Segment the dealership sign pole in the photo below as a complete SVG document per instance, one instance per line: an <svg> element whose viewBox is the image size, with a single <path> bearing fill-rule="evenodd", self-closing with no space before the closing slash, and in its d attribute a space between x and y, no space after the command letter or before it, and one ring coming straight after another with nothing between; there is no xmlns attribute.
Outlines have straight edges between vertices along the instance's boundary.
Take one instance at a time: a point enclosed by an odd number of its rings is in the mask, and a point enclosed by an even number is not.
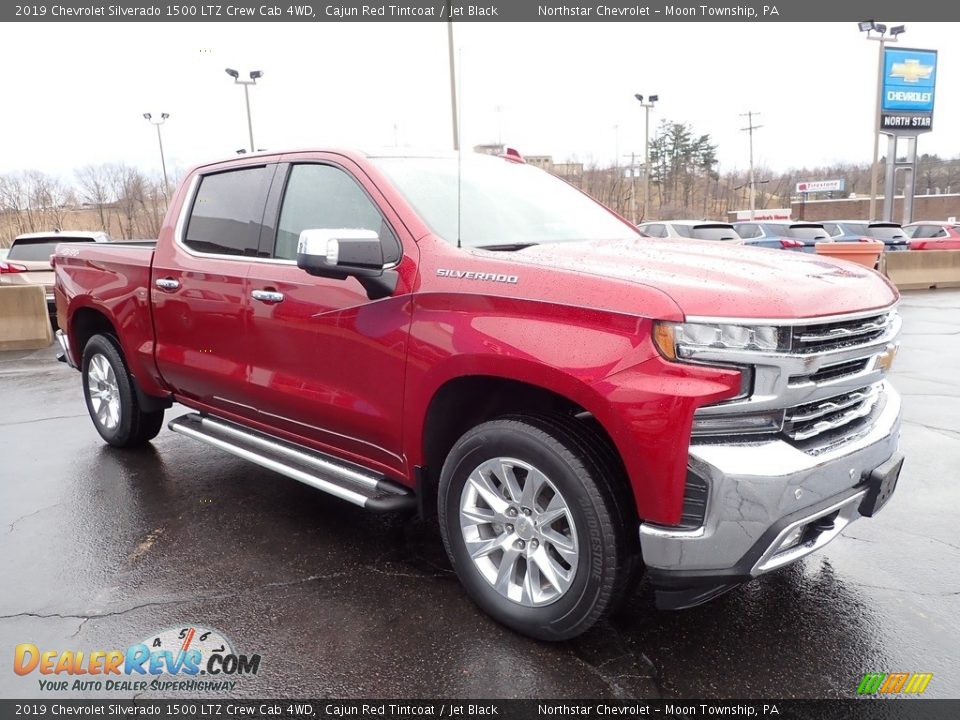
<svg viewBox="0 0 960 720"><path fill-rule="evenodd" d="M885 48L883 63L884 72L882 88L880 121L878 130L888 136L884 198L883 221L892 221L896 183L896 170L901 169L907 174L904 183L903 224L912 222L916 167L918 134L932 131L937 62L937 50L899 48ZM906 161L897 162L897 145L901 137L907 141Z"/></svg>

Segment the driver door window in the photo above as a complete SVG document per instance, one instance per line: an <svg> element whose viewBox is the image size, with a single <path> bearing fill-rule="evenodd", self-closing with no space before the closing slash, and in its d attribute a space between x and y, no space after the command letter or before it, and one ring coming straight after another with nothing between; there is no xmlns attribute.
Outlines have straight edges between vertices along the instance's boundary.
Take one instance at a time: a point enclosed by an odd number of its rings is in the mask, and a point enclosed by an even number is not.
<svg viewBox="0 0 960 720"><path fill-rule="evenodd" d="M398 241L374 204L359 185L344 171L331 165L313 164L293 165L288 179L279 220L274 255L277 259L295 260L300 232L305 229L334 228L366 229L377 232L384 246L384 254L388 264L399 261L400 250Z"/></svg>

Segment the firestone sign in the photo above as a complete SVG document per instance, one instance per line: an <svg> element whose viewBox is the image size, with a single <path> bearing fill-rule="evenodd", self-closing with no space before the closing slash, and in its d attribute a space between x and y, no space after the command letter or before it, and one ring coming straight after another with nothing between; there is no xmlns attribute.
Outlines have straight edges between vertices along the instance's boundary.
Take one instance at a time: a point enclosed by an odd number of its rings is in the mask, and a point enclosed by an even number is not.
<svg viewBox="0 0 960 720"><path fill-rule="evenodd" d="M845 184L845 179L838 179L834 180L812 181L801 181L796 184L796 193L800 194L805 193L834 192L839 192L844 190Z"/></svg>
<svg viewBox="0 0 960 720"><path fill-rule="evenodd" d="M880 130L885 132L910 135L931 130L934 105L937 68L937 51L929 50L898 48L885 48L883 61L884 77L882 88Z"/></svg>

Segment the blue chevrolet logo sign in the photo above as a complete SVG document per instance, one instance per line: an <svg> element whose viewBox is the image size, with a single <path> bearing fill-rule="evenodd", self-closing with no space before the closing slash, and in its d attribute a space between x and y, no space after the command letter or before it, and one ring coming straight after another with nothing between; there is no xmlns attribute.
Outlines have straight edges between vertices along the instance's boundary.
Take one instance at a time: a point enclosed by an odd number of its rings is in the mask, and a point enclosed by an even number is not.
<svg viewBox="0 0 960 720"><path fill-rule="evenodd" d="M884 52L884 79L882 91L882 111L892 111L926 113L933 113L937 64L937 52L930 50L902 49L886 48Z"/></svg>

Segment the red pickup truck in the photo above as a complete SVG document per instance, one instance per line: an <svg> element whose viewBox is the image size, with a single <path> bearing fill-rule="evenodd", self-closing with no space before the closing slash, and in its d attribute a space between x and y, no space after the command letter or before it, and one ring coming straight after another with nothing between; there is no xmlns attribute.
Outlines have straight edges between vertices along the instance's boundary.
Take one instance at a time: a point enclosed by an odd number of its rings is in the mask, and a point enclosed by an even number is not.
<svg viewBox="0 0 960 720"><path fill-rule="evenodd" d="M643 569L662 609L690 607L819 549L854 519L875 514L892 494L899 474L900 399L884 378L895 355L900 324L897 290L872 270L828 259L694 240L644 238L631 224L563 182L512 157L363 153L329 150L256 155L194 168L176 192L155 245L60 245L55 258L55 290L63 360L80 370L90 418L105 441L120 448L140 445L155 437L172 402L188 407L168 428L371 510L435 512L450 560L471 599L499 621L533 637L556 640L581 634L626 594Z"/></svg>

